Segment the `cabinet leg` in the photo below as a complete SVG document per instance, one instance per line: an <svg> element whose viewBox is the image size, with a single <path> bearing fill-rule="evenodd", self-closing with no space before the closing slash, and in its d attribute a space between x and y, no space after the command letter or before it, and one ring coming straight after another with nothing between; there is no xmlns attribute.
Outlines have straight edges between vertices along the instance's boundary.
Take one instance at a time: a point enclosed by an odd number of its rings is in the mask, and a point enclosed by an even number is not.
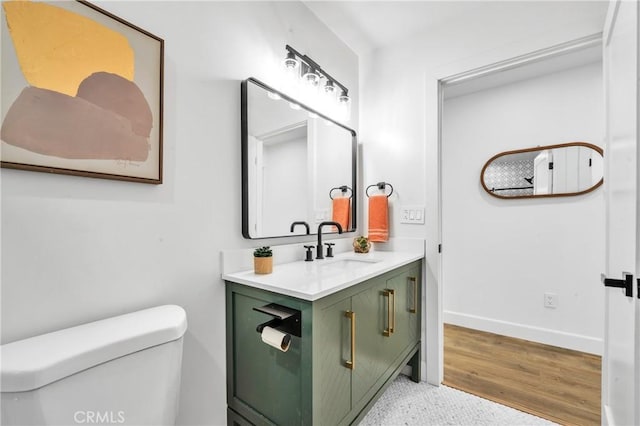
<svg viewBox="0 0 640 426"><path fill-rule="evenodd" d="M411 366L411 380L419 384L421 375L420 349L419 347L415 354L413 355L408 364Z"/></svg>

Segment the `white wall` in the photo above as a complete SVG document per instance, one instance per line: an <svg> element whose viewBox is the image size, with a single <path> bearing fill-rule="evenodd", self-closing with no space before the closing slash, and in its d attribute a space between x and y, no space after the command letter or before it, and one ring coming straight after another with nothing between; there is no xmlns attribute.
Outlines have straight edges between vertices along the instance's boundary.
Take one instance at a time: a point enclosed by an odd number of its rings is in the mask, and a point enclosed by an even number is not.
<svg viewBox="0 0 640 426"><path fill-rule="evenodd" d="M391 199L391 236L412 236L426 239L425 292L425 307L423 321L426 330L422 349L426 357L425 376L430 383L439 384L442 378L442 331L439 327L442 298L439 276L439 172L438 79L492 64L572 40L601 32L607 6L606 2L583 2L583 13L567 12L565 2L524 2L484 2L483 9L491 12L481 16L470 13L385 48L376 50L361 58L360 139L362 143L363 186L383 180L391 182L396 190ZM425 225L400 224L398 210L402 204L413 205L425 205ZM366 218L366 204L361 215Z"/></svg>
<svg viewBox="0 0 640 426"><path fill-rule="evenodd" d="M159 186L2 169L2 342L8 342L42 333L151 306L169 303L181 304L187 311L189 327L185 338L179 424L226 424L225 326L224 286L220 276L220 250L285 242L281 240L245 241L241 236L240 113L240 80L252 76L276 86L287 44L312 57L350 89L356 112L358 108L358 58L300 2L118 2L100 1L96 4L165 40L164 157L164 184ZM350 125L357 129L358 122L355 116ZM286 242L307 241L303 236Z"/></svg>
<svg viewBox="0 0 640 426"><path fill-rule="evenodd" d="M383 180L391 182L396 190L390 200L394 206L391 234L395 236L425 236L432 245L437 245L436 236L429 234L429 225L400 224L399 208L403 204L426 205L427 218L437 217L436 193L427 193L424 185L437 185L433 161L437 162L437 147L428 139L430 132L437 131L437 123L427 122L428 103L435 100L426 98L425 80L434 76L446 76L494 63L589 35L601 32L606 9L606 2L584 2L583 14L566 14L566 2L500 2L483 2L483 14L459 15L457 19L387 47L375 50L361 58L361 104L360 115L364 181L364 186Z"/></svg>
<svg viewBox="0 0 640 426"><path fill-rule="evenodd" d="M480 170L486 161L498 152L582 140L603 147L604 123L601 61L590 64L445 100L442 130L442 240L446 248L442 257L445 322L594 353L602 354L604 287L596 280L604 269L604 192L602 188L583 196L550 199L502 200L488 195L479 184ZM555 293L558 298L558 309L544 308L543 301L544 292Z"/></svg>

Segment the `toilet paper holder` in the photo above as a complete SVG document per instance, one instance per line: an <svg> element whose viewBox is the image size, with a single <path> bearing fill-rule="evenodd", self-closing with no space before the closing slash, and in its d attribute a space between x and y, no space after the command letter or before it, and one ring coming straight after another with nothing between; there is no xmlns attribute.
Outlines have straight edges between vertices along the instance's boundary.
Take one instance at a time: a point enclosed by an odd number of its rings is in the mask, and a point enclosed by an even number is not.
<svg viewBox="0 0 640 426"><path fill-rule="evenodd" d="M286 333L301 337L301 311L283 306L275 303L271 303L260 307L254 307L253 310L272 316L274 318L255 327L258 333L262 333L264 327L271 327Z"/></svg>

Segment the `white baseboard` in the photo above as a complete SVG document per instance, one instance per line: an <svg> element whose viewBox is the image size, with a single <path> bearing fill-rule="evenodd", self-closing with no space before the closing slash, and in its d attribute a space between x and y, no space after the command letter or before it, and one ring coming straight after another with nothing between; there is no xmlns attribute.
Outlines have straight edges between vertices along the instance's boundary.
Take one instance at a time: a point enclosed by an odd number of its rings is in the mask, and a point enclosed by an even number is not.
<svg viewBox="0 0 640 426"><path fill-rule="evenodd" d="M426 382L428 382L427 373L426 375L427 367L427 363L423 354L423 358L421 362L421 381ZM437 382L439 383L429 383L436 386L438 386L442 383Z"/></svg>
<svg viewBox="0 0 640 426"><path fill-rule="evenodd" d="M602 356L603 351L603 343L602 339L571 333L499 320L467 314L448 311L444 311L444 322L450 324L473 329L531 341Z"/></svg>
<svg viewBox="0 0 640 426"><path fill-rule="evenodd" d="M605 426L615 426L615 424L611 410L609 405L605 404L602 409L602 425Z"/></svg>

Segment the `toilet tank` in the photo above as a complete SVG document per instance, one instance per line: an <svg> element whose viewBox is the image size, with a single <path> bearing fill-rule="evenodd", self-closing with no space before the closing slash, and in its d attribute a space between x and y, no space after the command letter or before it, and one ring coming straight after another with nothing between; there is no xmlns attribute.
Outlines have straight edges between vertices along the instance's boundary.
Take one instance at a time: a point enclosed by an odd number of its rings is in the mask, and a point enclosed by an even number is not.
<svg viewBox="0 0 640 426"><path fill-rule="evenodd" d="M185 311L179 306L165 305L98 321L10 343L0 346L1 425L76 425L80 424L167 425L175 424L180 386L183 336L187 327Z"/></svg>

